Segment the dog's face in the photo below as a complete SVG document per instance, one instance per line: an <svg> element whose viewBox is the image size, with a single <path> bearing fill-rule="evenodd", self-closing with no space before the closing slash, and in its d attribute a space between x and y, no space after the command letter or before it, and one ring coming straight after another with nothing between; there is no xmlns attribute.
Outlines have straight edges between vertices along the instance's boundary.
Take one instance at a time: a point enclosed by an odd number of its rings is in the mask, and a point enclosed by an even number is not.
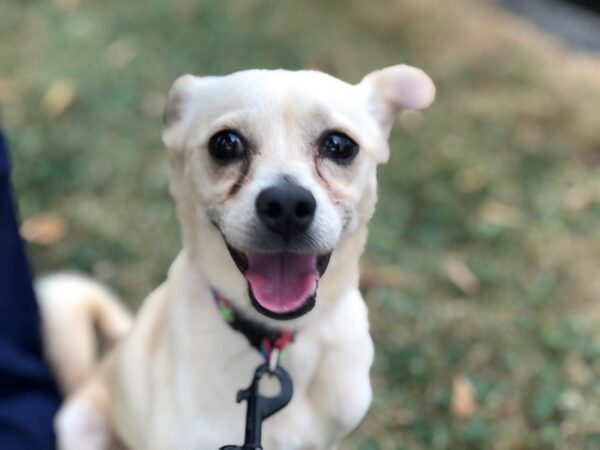
<svg viewBox="0 0 600 450"><path fill-rule="evenodd" d="M245 280L252 303L263 315L282 319L296 317L310 310L315 303L318 281L326 270L331 254L372 215L375 201L375 166L388 158L387 138L396 115L401 109L418 109L428 106L434 98L433 82L422 71L408 66L395 66L369 75L355 86L319 72L250 70L221 77L183 76L176 81L170 93L163 139L169 149L172 168L172 189L182 217L186 246L200 246L208 240L198 238L198 233L210 233L212 240L219 238Z"/></svg>

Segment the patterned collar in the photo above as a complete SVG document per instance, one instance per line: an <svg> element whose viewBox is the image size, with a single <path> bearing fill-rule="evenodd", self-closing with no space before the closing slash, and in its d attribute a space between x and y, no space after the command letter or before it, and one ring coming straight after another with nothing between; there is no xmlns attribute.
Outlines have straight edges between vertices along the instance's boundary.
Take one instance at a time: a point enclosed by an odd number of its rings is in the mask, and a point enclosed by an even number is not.
<svg viewBox="0 0 600 450"><path fill-rule="evenodd" d="M287 355L290 344L294 341L298 330L282 329L273 328L247 318L215 289L211 288L212 296L223 319L235 330L244 335L252 347L259 351L268 365L272 368L283 361Z"/></svg>

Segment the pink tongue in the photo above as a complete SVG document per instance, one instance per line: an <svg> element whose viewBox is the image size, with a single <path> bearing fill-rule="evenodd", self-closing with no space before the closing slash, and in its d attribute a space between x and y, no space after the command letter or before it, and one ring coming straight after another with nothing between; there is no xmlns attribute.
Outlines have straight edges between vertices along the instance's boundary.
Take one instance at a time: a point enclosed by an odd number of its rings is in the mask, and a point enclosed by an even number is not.
<svg viewBox="0 0 600 450"><path fill-rule="evenodd" d="M314 291L315 285L319 278L317 268L317 257L313 255L283 252L274 254L260 253L248 253L248 259L249 267L245 274L255 298L260 305L271 312L280 313L290 312L299 308L303 303Z"/></svg>

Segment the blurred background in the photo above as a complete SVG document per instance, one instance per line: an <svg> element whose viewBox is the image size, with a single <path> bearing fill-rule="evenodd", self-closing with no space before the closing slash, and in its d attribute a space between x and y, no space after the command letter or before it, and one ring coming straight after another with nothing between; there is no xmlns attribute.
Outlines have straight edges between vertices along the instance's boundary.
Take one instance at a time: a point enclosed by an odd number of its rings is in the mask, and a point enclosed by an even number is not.
<svg viewBox="0 0 600 450"><path fill-rule="evenodd" d="M369 305L377 355L372 374L375 396L369 415L344 445L344 450L405 449L600 449L600 63L592 26L583 43L563 32L555 35L544 16L560 17L565 4L557 1L393 0L304 1L280 0L137 0L2 0L0 7L0 113L13 153L13 178L31 259L37 273L67 268L89 272L110 285L134 309L163 278L180 245L178 227L168 191L165 152L159 138L166 92L175 78L184 73L221 74L252 67L316 68L355 83L370 70L403 62L423 68L438 84L438 102L422 113L402 113L392 137L392 161L380 169L380 198L363 264L363 291ZM581 8L575 14L586 23L598 24L592 10ZM578 36L582 21L570 28Z"/></svg>

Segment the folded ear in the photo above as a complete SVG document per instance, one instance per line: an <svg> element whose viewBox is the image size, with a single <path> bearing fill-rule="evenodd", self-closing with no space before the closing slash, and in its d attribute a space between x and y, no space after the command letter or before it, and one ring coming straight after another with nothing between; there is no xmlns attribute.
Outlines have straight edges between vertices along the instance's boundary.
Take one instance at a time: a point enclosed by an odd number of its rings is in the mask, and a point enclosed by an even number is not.
<svg viewBox="0 0 600 450"><path fill-rule="evenodd" d="M168 148L176 148L181 146L183 137L183 128L187 118L191 115L190 111L194 103L195 94L198 87L201 83L202 78L188 74L180 77L175 81L169 93L166 108L164 115L164 124L162 136L163 141Z"/></svg>
<svg viewBox="0 0 600 450"><path fill-rule="evenodd" d="M397 65L372 72L363 78L359 86L365 89L377 120L387 134L391 129L398 113L403 110L416 110L426 108L433 102L435 95L435 87L430 77L418 68L406 65Z"/></svg>

